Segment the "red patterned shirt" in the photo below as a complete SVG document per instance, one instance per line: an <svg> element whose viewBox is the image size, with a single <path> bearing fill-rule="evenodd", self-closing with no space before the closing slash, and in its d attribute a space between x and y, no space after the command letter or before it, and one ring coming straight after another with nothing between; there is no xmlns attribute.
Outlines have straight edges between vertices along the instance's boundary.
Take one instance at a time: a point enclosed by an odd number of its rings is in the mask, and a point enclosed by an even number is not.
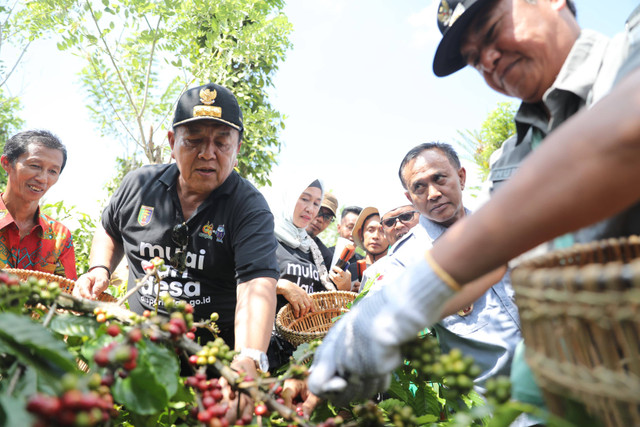
<svg viewBox="0 0 640 427"><path fill-rule="evenodd" d="M0 197L0 268L15 268L40 271L59 275L75 280L77 276L75 261L75 255L71 233L63 224L40 212L39 207L37 212L38 222L28 234L20 239L19 230L13 218Z"/></svg>

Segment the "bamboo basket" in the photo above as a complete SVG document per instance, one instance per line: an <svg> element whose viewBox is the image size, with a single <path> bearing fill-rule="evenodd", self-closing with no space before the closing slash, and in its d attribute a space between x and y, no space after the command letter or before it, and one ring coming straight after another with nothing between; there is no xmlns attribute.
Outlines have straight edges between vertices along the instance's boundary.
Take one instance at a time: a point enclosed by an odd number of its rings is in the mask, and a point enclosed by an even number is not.
<svg viewBox="0 0 640 427"><path fill-rule="evenodd" d="M280 309L276 317L276 328L279 334L293 345L297 346L303 343L323 338L327 333L333 322L336 317L348 311L347 304L353 301L357 297L355 293L347 291L331 291L327 292L319 292L308 295L311 297L314 311L298 318L294 317L290 303Z"/></svg>
<svg viewBox="0 0 640 427"><path fill-rule="evenodd" d="M39 271L11 268L6 268L2 270L16 276L22 280L26 280L30 277L35 277L38 279L44 279L50 282L58 282L62 291L67 294L71 294L75 285L74 281L61 276ZM109 294L103 292L98 298L99 301L108 302L115 302L118 300Z"/></svg>
<svg viewBox="0 0 640 427"><path fill-rule="evenodd" d="M575 246L569 249L548 254L523 263L514 270L512 276L526 346L526 359L534 373L550 410L560 416L565 414L565 396L583 403L590 415L597 417L607 426L640 426L640 238L633 236L628 238L612 239Z"/></svg>

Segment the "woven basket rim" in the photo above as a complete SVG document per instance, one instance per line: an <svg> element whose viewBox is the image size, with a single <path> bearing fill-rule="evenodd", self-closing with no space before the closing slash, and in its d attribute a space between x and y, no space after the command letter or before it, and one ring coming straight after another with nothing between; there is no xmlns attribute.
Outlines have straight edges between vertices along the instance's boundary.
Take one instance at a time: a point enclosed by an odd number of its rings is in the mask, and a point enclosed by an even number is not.
<svg viewBox="0 0 640 427"><path fill-rule="evenodd" d="M294 345L298 345L304 342L309 342L323 337L327 334L327 330L321 331L296 331L283 323L283 319L291 310L291 305L288 303L278 311L275 321L276 330L286 339ZM357 294L349 291L323 291L309 294L309 296L315 304L319 300L323 300L329 297L334 296L340 299L345 299L344 304L340 306L309 313L296 319L295 322L301 322L314 316L318 317L323 314L336 312L334 317L348 311L346 305L354 300ZM317 327L327 326L331 323L323 323Z"/></svg>

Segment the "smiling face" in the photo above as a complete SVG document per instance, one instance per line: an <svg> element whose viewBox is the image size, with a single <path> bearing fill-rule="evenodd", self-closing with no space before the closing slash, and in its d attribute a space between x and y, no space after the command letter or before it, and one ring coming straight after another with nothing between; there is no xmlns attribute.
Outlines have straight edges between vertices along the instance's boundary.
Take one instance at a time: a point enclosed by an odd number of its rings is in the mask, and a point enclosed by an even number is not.
<svg viewBox="0 0 640 427"><path fill-rule="evenodd" d="M308 187L303 192L298 199L295 205L293 216L293 224L299 228L306 228L317 215L322 201L322 191L316 187Z"/></svg>
<svg viewBox="0 0 640 427"><path fill-rule="evenodd" d="M169 132L168 137L173 156L180 171L179 182L179 188L183 191L207 197L210 193L224 183L231 173L236 163L236 158L240 147L239 132L232 127L214 122L203 120L178 126L174 132Z"/></svg>
<svg viewBox="0 0 640 427"><path fill-rule="evenodd" d="M57 182L62 168L63 158L63 153L57 149L48 148L38 144L32 143L28 145L27 151L18 157L12 164L4 154L1 158L2 166L7 173L8 177L6 193L7 197L16 197L26 202L38 202L47 191Z"/></svg>
<svg viewBox="0 0 640 427"><path fill-rule="evenodd" d="M384 233L390 245L395 244L398 240L409 232L411 228L415 227L419 221L419 216L413 205L408 205L396 208L384 214L381 220L383 227ZM386 223L391 224L389 227Z"/></svg>
<svg viewBox="0 0 640 427"><path fill-rule="evenodd" d="M546 91L554 82L580 31L564 0L540 0L533 4L523 0L498 0L474 18L462 39L460 51L467 64L477 69L491 88L506 95L518 98L526 102L533 103L540 101Z"/></svg>
<svg viewBox="0 0 640 427"><path fill-rule="evenodd" d="M466 171L462 167L458 170L453 166L446 155L438 149L428 149L421 152L418 156L407 163L403 171L403 176L408 190L406 193L415 208L423 215L429 219L446 227L451 225L464 216L464 209L462 201L462 193L466 178Z"/></svg>

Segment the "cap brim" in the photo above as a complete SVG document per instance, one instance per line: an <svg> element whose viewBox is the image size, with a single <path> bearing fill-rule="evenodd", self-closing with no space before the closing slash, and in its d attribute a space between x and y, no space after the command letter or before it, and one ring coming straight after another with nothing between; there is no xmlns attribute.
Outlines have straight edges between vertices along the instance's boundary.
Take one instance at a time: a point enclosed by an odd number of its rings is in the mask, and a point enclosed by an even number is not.
<svg viewBox="0 0 640 427"><path fill-rule="evenodd" d="M462 37L469 24L478 12L489 0L478 0L467 9L464 12L444 34L434 56L433 67L434 74L439 77L447 76L463 68L467 65L460 52L460 45Z"/></svg>
<svg viewBox="0 0 640 427"><path fill-rule="evenodd" d="M352 232L352 237L356 246L360 247L360 248L364 249L363 243L359 235L365 221L370 215L375 214L379 214L378 208L373 207L367 207L362 210L357 219Z"/></svg>
<svg viewBox="0 0 640 427"><path fill-rule="evenodd" d="M197 117L192 117L173 124L173 128L184 124L202 120L209 120L218 122L229 126L239 131L242 131L242 127L228 121L219 118L207 116L199 116Z"/></svg>

